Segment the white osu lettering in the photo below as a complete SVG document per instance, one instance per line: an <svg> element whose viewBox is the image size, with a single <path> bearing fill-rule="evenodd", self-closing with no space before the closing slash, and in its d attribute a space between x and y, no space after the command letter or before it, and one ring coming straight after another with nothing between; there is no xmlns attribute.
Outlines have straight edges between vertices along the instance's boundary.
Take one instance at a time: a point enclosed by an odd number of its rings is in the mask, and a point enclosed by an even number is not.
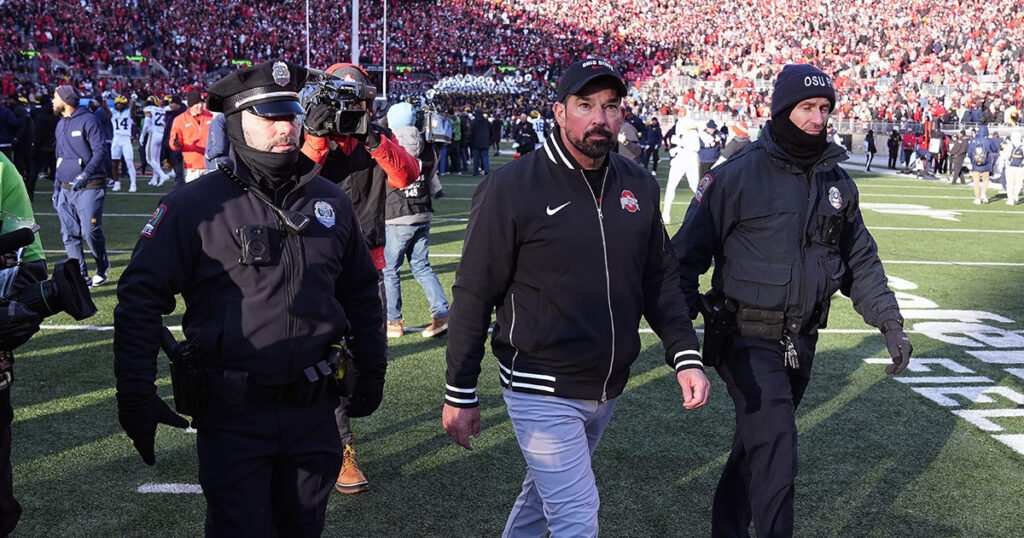
<svg viewBox="0 0 1024 538"><path fill-rule="evenodd" d="M816 86L828 87L832 87L831 81L827 77L817 76L805 76L804 83L805 87Z"/></svg>

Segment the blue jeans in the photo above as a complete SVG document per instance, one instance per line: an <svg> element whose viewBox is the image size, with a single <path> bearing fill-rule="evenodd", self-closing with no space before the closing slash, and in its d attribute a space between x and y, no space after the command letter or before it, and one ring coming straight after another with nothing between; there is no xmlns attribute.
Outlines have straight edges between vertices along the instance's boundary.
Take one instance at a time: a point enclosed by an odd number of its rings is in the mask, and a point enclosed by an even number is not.
<svg viewBox="0 0 1024 538"><path fill-rule="evenodd" d="M450 144L441 145L439 160L439 174L448 174L447 157Z"/></svg>
<svg viewBox="0 0 1024 538"><path fill-rule="evenodd" d="M616 399L601 403L595 400L578 400L516 392L505 389L503 394L516 436L527 464L527 472L520 494L515 502L502 535L507 538L544 536L550 530L552 538L575 537L596 537L598 533L598 510L600 503L594 474L591 465L591 457L612 415Z"/></svg>
<svg viewBox="0 0 1024 538"><path fill-rule="evenodd" d="M89 277L81 241L84 239L92 253L96 262L98 274L107 274L110 266L105 247L105 238L102 228L102 218L105 196L105 189L85 189L78 191L60 188L56 202L56 209L61 227L62 238L68 257L78 260L82 274L88 281Z"/></svg>
<svg viewBox="0 0 1024 538"><path fill-rule="evenodd" d="M411 225L386 225L386 232L384 281L387 304L387 319L392 322L402 319L402 306L400 269L405 259L408 259L413 276L423 289L430 306L431 315L435 318L447 317L449 304L442 287L429 261L429 240L430 222Z"/></svg>
<svg viewBox="0 0 1024 538"><path fill-rule="evenodd" d="M473 154L473 175L477 175L482 169L485 173L489 173L489 148L477 149L475 148L472 150Z"/></svg>

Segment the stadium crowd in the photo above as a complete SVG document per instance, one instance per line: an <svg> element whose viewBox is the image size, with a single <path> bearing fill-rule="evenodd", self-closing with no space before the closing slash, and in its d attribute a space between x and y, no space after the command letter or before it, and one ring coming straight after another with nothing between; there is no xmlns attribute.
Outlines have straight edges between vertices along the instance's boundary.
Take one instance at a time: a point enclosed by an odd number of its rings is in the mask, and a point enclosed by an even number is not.
<svg viewBox="0 0 1024 538"><path fill-rule="evenodd" d="M1024 27L1024 11L1016 0L901 0L879 4L862 0L839 0L825 4L783 0L692 1L502 0L391 1L389 5L387 59L395 96L425 93L439 80L462 74L531 77L519 94L453 92L455 105L534 107L528 94L546 88L572 59L586 55L604 56L620 67L649 112L669 113L678 108L748 117L766 117L769 84L782 65L792 62L812 62L835 74L840 96L838 115L864 121L897 121L952 117L972 123L1002 121L1009 107L1021 107L1024 45L1014 38ZM294 6L273 1L167 4L145 1L83 0L75 10L58 4L10 0L0 3L0 40L5 72L0 89L7 96L37 84L71 80L124 94L148 91L161 93L201 86L233 69L233 62L258 62L274 56L305 61L305 14ZM323 67L347 58L351 25L351 4L314 0L311 4L311 65ZM383 2L360 1L361 63L379 67L384 60ZM134 64L127 57L144 58L135 64L156 79L145 84L100 75ZM20 51L46 52L26 58ZM503 75L506 65L517 69Z"/></svg>

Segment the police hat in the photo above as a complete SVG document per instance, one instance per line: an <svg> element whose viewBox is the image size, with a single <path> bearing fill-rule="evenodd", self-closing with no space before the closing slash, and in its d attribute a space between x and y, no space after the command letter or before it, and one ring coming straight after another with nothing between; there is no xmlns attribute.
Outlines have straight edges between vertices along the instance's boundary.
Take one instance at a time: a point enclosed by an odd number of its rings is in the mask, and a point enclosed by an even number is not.
<svg viewBox="0 0 1024 538"><path fill-rule="evenodd" d="M307 75L307 69L296 64L279 60L272 60L241 69L221 79L209 88L207 101L209 110L229 115L244 110L263 117L275 117L302 114L298 92L304 86Z"/></svg>

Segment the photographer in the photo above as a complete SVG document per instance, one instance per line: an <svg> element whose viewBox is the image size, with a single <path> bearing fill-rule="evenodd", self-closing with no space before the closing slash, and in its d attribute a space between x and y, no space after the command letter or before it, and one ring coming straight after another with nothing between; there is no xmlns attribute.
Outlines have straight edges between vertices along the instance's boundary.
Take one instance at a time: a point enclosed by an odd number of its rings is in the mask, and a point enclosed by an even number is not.
<svg viewBox="0 0 1024 538"><path fill-rule="evenodd" d="M8 536L17 524L22 510L13 495L11 456L11 425L14 418L10 398L10 386L13 381L13 350L28 340L38 329L42 318L19 302L0 298L0 536ZM10 232L18 227L17 217L33 221L33 214L23 180L13 164L6 156L0 155L0 217L3 221L2 233ZM17 278L14 283L14 291L46 279L45 259L38 235L31 244L24 249Z"/></svg>
<svg viewBox="0 0 1024 538"><path fill-rule="evenodd" d="M320 536L332 482L341 466L342 447L333 415L338 405L336 350L349 345L358 377L347 408L352 416L369 416L381 402L386 366L385 342L376 273L348 197L299 152L299 92L308 76L305 67L282 61L270 61L232 72L209 88L208 109L225 114L232 161L165 196L144 229L118 285L118 305L114 312L114 363L119 421L146 464L155 464L154 442L158 423L183 428L189 424L157 395L157 351L162 315L172 314L178 293L186 304L182 325L191 353L170 353L179 367L187 354L196 368L187 381L172 371L172 383L195 397L191 410L175 394L176 407L192 416L197 435L199 477L207 502L206 529L207 536Z"/></svg>
<svg viewBox="0 0 1024 538"><path fill-rule="evenodd" d="M307 105L305 124L307 135L302 151L308 157L322 166L319 174L339 185L351 199L367 244L378 272L379 292L382 304L386 304L382 271L385 266L385 203L388 187L403 190L417 180L420 174L420 163L400 145L389 130L371 122L371 114L368 109L376 94L376 88L371 85L368 75L360 66L340 62L328 68L327 74L348 84L342 87L354 95L339 102L328 99ZM351 431L344 400L335 412L344 447L344 463L335 488L341 493L355 493L369 490L368 482L356 463ZM324 83L337 85L335 81L328 79Z"/></svg>

